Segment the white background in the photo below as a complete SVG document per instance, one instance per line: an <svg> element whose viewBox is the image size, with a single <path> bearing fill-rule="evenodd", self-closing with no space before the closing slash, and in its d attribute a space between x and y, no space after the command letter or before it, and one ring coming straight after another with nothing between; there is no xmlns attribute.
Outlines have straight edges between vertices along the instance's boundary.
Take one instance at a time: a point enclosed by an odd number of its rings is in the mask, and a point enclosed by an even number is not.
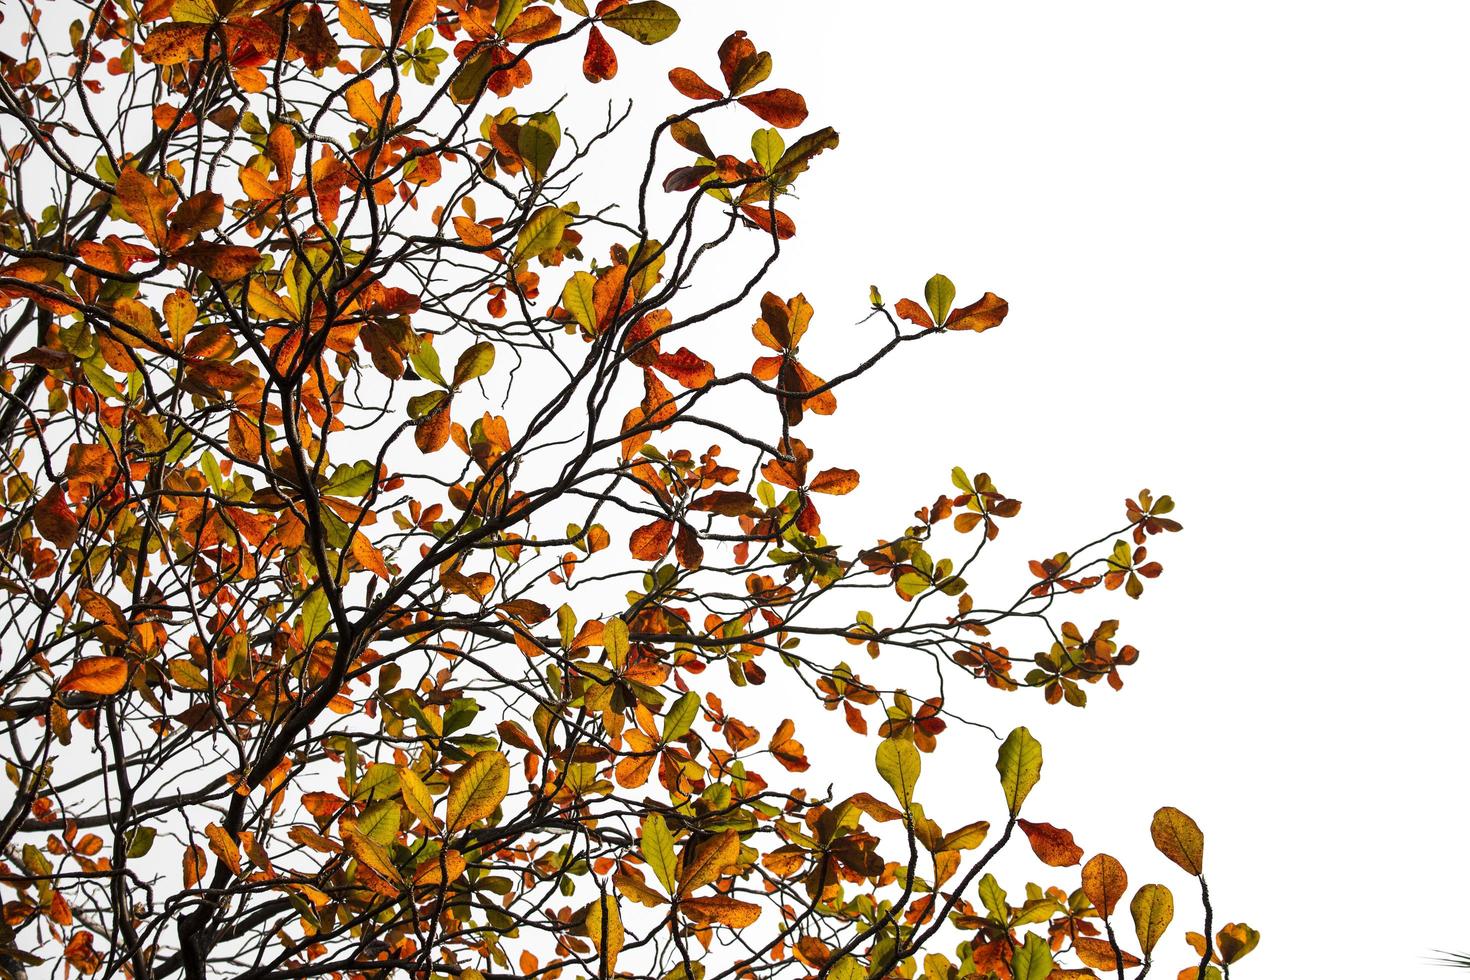
<svg viewBox="0 0 1470 980"><path fill-rule="evenodd" d="M771 283L784 296L803 288L833 334L864 315L869 281L892 303L941 270L957 282L962 303L990 288L1012 303L1001 330L917 346L843 399L834 421L805 433L824 465L860 465L863 503L889 527L947 487L950 465L986 470L1027 508L1002 538L1009 582L1023 581L1025 563L1113 527L1125 497L1144 485L1175 496L1186 530L1152 549L1168 569L1137 605L1115 592L1079 622L1116 614L1144 657L1119 695L1097 687L1085 711L977 689L969 713L1003 730L1024 720L1047 746L1047 772L1028 809L1124 859L1135 881L1168 880L1191 918L1183 880L1148 844L1147 821L1157 805L1176 804L1200 820L1219 916L1260 928L1263 943L1235 972L1239 977L1450 977L1430 961L1434 948L1470 949L1464 910L1467 652L1464 613L1466 283L1470 156L1466 124L1470 7L1456 3L1161 2L684 3L681 33L648 53L623 49L626 71L600 94L643 98L651 87L683 106L658 76L676 62L717 80L713 47L738 27L776 58L772 82L804 93L815 125L835 125L843 145L818 160L789 209L800 227ZM991 805L993 748L949 761L954 777L973 764ZM929 794L949 787L951 812L965 812L967 778L940 779L928 769ZM1182 925L1163 944L1184 964Z"/></svg>

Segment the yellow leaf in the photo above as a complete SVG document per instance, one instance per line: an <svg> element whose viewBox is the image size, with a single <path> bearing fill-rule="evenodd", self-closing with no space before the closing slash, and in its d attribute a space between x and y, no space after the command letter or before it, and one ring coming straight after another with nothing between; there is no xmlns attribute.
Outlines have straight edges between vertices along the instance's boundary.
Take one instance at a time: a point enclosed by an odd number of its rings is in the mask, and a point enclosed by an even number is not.
<svg viewBox="0 0 1470 980"><path fill-rule="evenodd" d="M447 800L447 823L451 831L458 831L492 814L506 795L508 788L509 770L507 758L497 751L483 751L451 778Z"/></svg>
<svg viewBox="0 0 1470 980"><path fill-rule="evenodd" d="M876 755L876 765L879 773L893 790L905 810L911 808L915 786L921 770L920 753L911 741L900 739L885 739L879 745Z"/></svg>
<svg viewBox="0 0 1470 980"><path fill-rule="evenodd" d="M1130 904L1130 909L1135 925L1135 931L1144 954L1151 953L1172 921L1174 909L1173 896L1166 886L1158 884L1146 884L1139 889Z"/></svg>
<svg viewBox="0 0 1470 980"><path fill-rule="evenodd" d="M619 952L624 945L625 935L617 899L612 895L602 895L588 906L586 918L587 932L604 963L604 975L612 975Z"/></svg>
<svg viewBox="0 0 1470 980"><path fill-rule="evenodd" d="M1189 873L1196 876L1202 874L1204 838L1200 829L1192 818L1174 807L1162 807L1154 815L1151 827L1152 838L1158 850Z"/></svg>
<svg viewBox="0 0 1470 980"><path fill-rule="evenodd" d="M459 851L450 849L425 861L414 871L413 880L416 885L435 885L453 883L465 870L466 860Z"/></svg>
<svg viewBox="0 0 1470 980"><path fill-rule="evenodd" d="M242 870L238 845L223 828L211 823L205 829L205 834L209 841L211 850L226 864L235 875L239 876Z"/></svg>
<svg viewBox="0 0 1470 980"><path fill-rule="evenodd" d="M663 817L655 812L644 818L640 850L645 861L669 894L673 894L676 888L677 876L677 859L674 849L672 836Z"/></svg>
<svg viewBox="0 0 1470 980"><path fill-rule="evenodd" d="M1011 732L1002 745L998 754L997 767L1010 813L1013 817L1018 813L1026 797L1038 781L1043 761L1041 744L1024 727L1018 727Z"/></svg>
<svg viewBox="0 0 1470 980"><path fill-rule="evenodd" d="M381 845L353 829L349 828L345 833L344 840L347 851L363 865L367 867L380 877L392 883L401 883L401 878L386 849Z"/></svg>
<svg viewBox="0 0 1470 980"><path fill-rule="evenodd" d="M735 928L742 928L755 922L761 914L761 907L753 903L737 900L724 895L683 900L678 909L696 922L715 922Z"/></svg>
<svg viewBox="0 0 1470 980"><path fill-rule="evenodd" d="M408 810L432 831L438 831L438 822L433 813L434 803L431 793L416 773L406 765L398 768L402 798Z"/></svg>

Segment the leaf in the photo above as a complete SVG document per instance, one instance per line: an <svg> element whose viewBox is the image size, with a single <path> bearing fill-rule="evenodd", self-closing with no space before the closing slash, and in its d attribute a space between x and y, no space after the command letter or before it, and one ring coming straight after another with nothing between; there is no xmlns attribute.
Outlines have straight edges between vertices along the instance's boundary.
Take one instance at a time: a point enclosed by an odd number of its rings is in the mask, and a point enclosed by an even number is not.
<svg viewBox="0 0 1470 980"><path fill-rule="evenodd" d="M350 37L377 48L382 48L386 46L368 10L355 0L338 0L339 22Z"/></svg>
<svg viewBox="0 0 1470 980"><path fill-rule="evenodd" d="M725 896L715 896L683 900L678 909L684 914L697 922L714 922L735 928L741 928L753 924L759 917L762 911L761 906Z"/></svg>
<svg viewBox="0 0 1470 980"><path fill-rule="evenodd" d="M1126 890L1128 882L1126 871L1118 860L1106 854L1098 854L1089 860L1083 868L1081 877L1083 893L1104 918L1111 916Z"/></svg>
<svg viewBox="0 0 1470 980"><path fill-rule="evenodd" d="M199 270L214 279L224 282L233 282L250 274L261 260L261 252L251 247L209 243L195 243L175 252L172 257Z"/></svg>
<svg viewBox="0 0 1470 980"><path fill-rule="evenodd" d="M387 851L382 845L349 827L344 834L344 843L347 851L363 865L388 882L398 884L402 880Z"/></svg>
<svg viewBox="0 0 1470 980"><path fill-rule="evenodd" d="M1002 744L998 754L997 767L1010 815L1014 817L1019 811L1026 797L1038 781L1042 764L1042 749L1040 743L1033 738L1025 726L1013 730Z"/></svg>
<svg viewBox="0 0 1470 980"><path fill-rule="evenodd" d="M663 740L668 743L680 738L688 733L697 715L700 705L700 697L696 692L688 691L683 694L668 711L663 721Z"/></svg>
<svg viewBox="0 0 1470 980"><path fill-rule="evenodd" d="M1236 962L1257 948L1261 934L1244 923L1231 923L1224 926L1216 935L1216 942L1221 961L1227 965Z"/></svg>
<svg viewBox="0 0 1470 980"><path fill-rule="evenodd" d="M578 270L566 283L561 296L561 304L579 325L589 334L597 332L598 318L595 301L596 278L590 273Z"/></svg>
<svg viewBox="0 0 1470 980"><path fill-rule="evenodd" d="M1043 980L1052 972L1053 960L1048 944L1037 933L1027 933L1024 944L1013 954L1010 970L1015 980Z"/></svg>
<svg viewBox="0 0 1470 980"><path fill-rule="evenodd" d="M695 72L686 68L674 68L668 74L670 82L677 91L688 98L696 100L717 100L722 98L722 93L706 82Z"/></svg>
<svg viewBox="0 0 1470 980"><path fill-rule="evenodd" d="M1172 921L1174 910L1173 894L1166 886L1159 884L1146 884L1139 889L1130 904L1130 910L1135 926L1136 935L1145 956L1152 952Z"/></svg>
<svg viewBox="0 0 1470 980"><path fill-rule="evenodd" d="M584 77L590 82L595 83L615 77L618 69L616 53L597 26L593 26L589 32L582 65Z"/></svg>
<svg viewBox="0 0 1470 980"><path fill-rule="evenodd" d="M631 533L629 546L632 557L641 561L656 561L662 558L667 551L674 532L674 524L666 519L660 519L638 528Z"/></svg>
<svg viewBox="0 0 1470 980"><path fill-rule="evenodd" d="M1048 823L1035 823L1025 820L1018 820L1017 824L1027 836L1034 852L1046 864L1053 867L1066 867L1075 865L1080 862L1083 852L1075 843L1070 831L1056 827Z"/></svg>
<svg viewBox="0 0 1470 980"><path fill-rule="evenodd" d="M416 868L412 876L414 884L420 886L435 886L456 881L463 873L468 864L460 850L448 849L439 854L425 860Z"/></svg>
<svg viewBox="0 0 1470 980"><path fill-rule="evenodd" d="M483 341L475 344L465 350L458 358L453 375L452 386L456 388L469 381L479 378L490 371L495 361L495 349L492 343Z"/></svg>
<svg viewBox="0 0 1470 980"><path fill-rule="evenodd" d="M799 125L807 119L808 111L804 98L798 93L789 89L778 88L739 97L737 101L764 121L780 128L792 128Z"/></svg>
<svg viewBox="0 0 1470 980"><path fill-rule="evenodd" d="M192 888L202 880L207 870L207 853L204 848L196 844L192 844L184 851L183 864L183 880L185 888Z"/></svg>
<svg viewBox="0 0 1470 980"><path fill-rule="evenodd" d="M212 823L206 827L204 832L209 841L209 847L229 868L236 876L241 875L242 869L239 848L236 840L223 828Z"/></svg>
<svg viewBox="0 0 1470 980"><path fill-rule="evenodd" d="M77 540L80 525L78 519L66 502L64 493L59 485L53 485L37 504L34 513L35 527L42 537L63 550L70 548Z"/></svg>
<svg viewBox="0 0 1470 980"><path fill-rule="evenodd" d="M150 179L142 174L134 167L128 166L118 174L115 186L115 195L119 206L128 219L140 227L151 244L160 249L164 247L168 239L167 217L175 199L173 194L160 188Z"/></svg>
<svg viewBox="0 0 1470 980"><path fill-rule="evenodd" d="M1116 949L1112 944L1104 940L1079 936L1073 939L1073 949L1080 960L1087 966L1101 970L1116 970L1121 959L1121 966L1126 969L1140 965L1141 961L1135 956L1120 948Z"/></svg>
<svg viewBox="0 0 1470 980"><path fill-rule="evenodd" d="M447 443L451 429L451 421L450 411L451 399L445 397L440 404L416 423L414 437L416 446L424 453L436 452Z"/></svg>
<svg viewBox="0 0 1470 980"><path fill-rule="evenodd" d="M1174 807L1164 807L1155 812L1151 827L1152 839L1157 849L1191 875L1198 876L1202 874L1204 839L1201 830L1192 818Z"/></svg>
<svg viewBox="0 0 1470 980"><path fill-rule="evenodd" d="M457 832L492 814L507 794L509 773L508 760L498 751L488 750L481 752L451 778L447 800L446 820L450 831Z"/></svg>
<svg viewBox="0 0 1470 980"><path fill-rule="evenodd" d="M573 215L558 207L546 206L533 213L519 232L515 252L516 261L523 261L556 248L561 242Z"/></svg>
<svg viewBox="0 0 1470 980"><path fill-rule="evenodd" d="M855 470L848 469L830 468L819 473L810 483L809 489L813 492L835 495L844 495L856 489L859 484L859 473Z"/></svg>
<svg viewBox="0 0 1470 980"><path fill-rule="evenodd" d="M979 333L999 325L1008 314L1008 303L993 293L987 291L979 301L951 312L944 323L945 330L969 330Z"/></svg>
<svg viewBox="0 0 1470 980"><path fill-rule="evenodd" d="M678 884L677 895L683 897L717 880L736 859L740 850L740 836L735 830L726 830L710 839L691 858L687 859Z"/></svg>
<svg viewBox="0 0 1470 980"><path fill-rule="evenodd" d="M359 531L354 534L350 546L350 550L353 557L362 567L370 571L385 581L390 579L390 573L382 554L368 539L366 535Z"/></svg>
<svg viewBox="0 0 1470 980"><path fill-rule="evenodd" d="M643 858L670 896L675 893L677 880L677 858L674 850L673 839L662 816L654 812L644 818L640 849Z"/></svg>
<svg viewBox="0 0 1470 980"><path fill-rule="evenodd" d="M562 137L562 132L555 112L534 113L521 124L517 137L517 152L535 180L544 178L559 147Z"/></svg>
<svg viewBox="0 0 1470 980"><path fill-rule="evenodd" d="M955 288L951 280L941 274L935 274L925 285L924 295L933 322L943 324L948 316L955 296Z"/></svg>
<svg viewBox="0 0 1470 980"><path fill-rule="evenodd" d="M585 921L587 933L604 964L603 976L613 976L616 960L625 942L625 934L618 902L615 895L601 895L589 905Z"/></svg>
<svg viewBox="0 0 1470 980"><path fill-rule="evenodd" d="M808 168L811 160L825 150L836 148L839 144L839 137L836 131L829 126L820 130L801 137L789 147L777 162L773 172L779 175L782 182L789 183Z"/></svg>
<svg viewBox="0 0 1470 980"><path fill-rule="evenodd" d="M919 752L912 742L905 739L890 739L880 742L876 755L876 764L878 772L892 789L906 811L912 806L914 789L921 770L921 762Z"/></svg>
<svg viewBox="0 0 1470 980"><path fill-rule="evenodd" d="M434 801L431 793L417 774L407 766L398 766L398 772L402 799L408 810L432 831L438 831L439 824L433 813Z"/></svg>
<svg viewBox="0 0 1470 980"><path fill-rule="evenodd" d="M58 687L60 691L106 696L118 693L125 687L128 677L127 663L123 658L112 656L100 656L80 659L63 678Z"/></svg>
<svg viewBox="0 0 1470 980"><path fill-rule="evenodd" d="M657 0L641 0L616 9L604 15L601 19L603 24L644 44L652 44L663 40L674 34L680 23L680 17L674 9Z"/></svg>

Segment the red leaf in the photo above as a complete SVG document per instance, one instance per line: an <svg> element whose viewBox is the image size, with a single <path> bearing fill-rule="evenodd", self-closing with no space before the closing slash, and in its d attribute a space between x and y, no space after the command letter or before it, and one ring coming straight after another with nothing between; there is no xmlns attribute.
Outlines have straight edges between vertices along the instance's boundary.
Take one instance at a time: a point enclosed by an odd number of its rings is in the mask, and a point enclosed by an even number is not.
<svg viewBox="0 0 1470 980"><path fill-rule="evenodd" d="M1083 852L1076 844L1070 831L1056 827L1048 823L1034 823L1020 818L1016 823L1027 836L1035 853L1047 865L1055 867L1065 867L1075 865L1080 862Z"/></svg>
<svg viewBox="0 0 1470 980"><path fill-rule="evenodd" d="M804 97L790 89L778 88L740 97L737 101L765 121L778 128L791 128L799 125L807 118L808 112Z"/></svg>
<svg viewBox="0 0 1470 980"><path fill-rule="evenodd" d="M687 348L683 347L673 354L660 354L653 365L657 370L673 379L686 388L692 389L701 387L712 381L715 375L713 367L709 362L699 357Z"/></svg>
<svg viewBox="0 0 1470 980"><path fill-rule="evenodd" d="M923 328L933 328L935 324L926 310L919 304L913 300L905 298L900 300L895 307L895 311L900 318L911 322Z"/></svg>
<svg viewBox="0 0 1470 980"><path fill-rule="evenodd" d="M698 100L716 100L722 97L721 93L706 82L696 73L686 68L674 68L669 73L668 77L674 88L681 94L691 99Z"/></svg>
<svg viewBox="0 0 1470 980"><path fill-rule="evenodd" d="M978 301L968 306L953 310L946 319L945 328L951 330L969 330L980 332L999 325L1005 318L1008 313L1008 303L993 293L988 292Z"/></svg>
<svg viewBox="0 0 1470 980"><path fill-rule="evenodd" d="M618 67L615 52L597 27L593 26L590 30L585 54L583 60L583 72L587 80L594 83L612 78L616 75Z"/></svg>

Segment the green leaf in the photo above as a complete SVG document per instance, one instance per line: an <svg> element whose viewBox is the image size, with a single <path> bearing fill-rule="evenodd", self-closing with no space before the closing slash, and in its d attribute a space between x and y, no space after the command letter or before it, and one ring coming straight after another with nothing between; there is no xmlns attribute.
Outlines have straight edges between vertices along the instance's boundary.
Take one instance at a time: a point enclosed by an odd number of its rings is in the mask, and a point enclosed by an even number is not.
<svg viewBox="0 0 1470 980"><path fill-rule="evenodd" d="M643 858L665 889L667 894L674 895L677 882L677 861L672 837L661 814L653 813L644 818L641 845L641 851Z"/></svg>
<svg viewBox="0 0 1470 980"><path fill-rule="evenodd" d="M495 348L490 342L484 341L475 344L465 350L458 358L454 372L452 386L456 388L467 382L481 377L491 369L495 361Z"/></svg>
<svg viewBox="0 0 1470 980"><path fill-rule="evenodd" d="M752 136L751 146L754 158L768 173L772 172L785 150L784 140L778 130L773 128L769 128L756 131Z"/></svg>
<svg viewBox="0 0 1470 980"><path fill-rule="evenodd" d="M535 113L521 124L518 136L518 152L535 180L540 181L545 177L561 142L562 134L556 115L551 112Z"/></svg>
<svg viewBox="0 0 1470 980"><path fill-rule="evenodd" d="M920 774L921 764L919 753L911 741L899 739L886 739L880 743L876 755L876 764L879 773L893 790L904 808L908 809L912 804L915 785Z"/></svg>
<svg viewBox="0 0 1470 980"><path fill-rule="evenodd" d="M410 355L410 362L416 372L420 377L446 388L451 387L443 375L437 350L424 337L416 346L414 350Z"/></svg>
<svg viewBox="0 0 1470 980"><path fill-rule="evenodd" d="M657 0L642 0L611 11L602 18L602 23L644 44L653 44L668 38L676 31L680 23L680 17L674 9Z"/></svg>
<svg viewBox="0 0 1470 980"><path fill-rule="evenodd" d="M141 858L147 854L151 848L156 835L156 830L149 826L140 826L128 833L126 856L131 859Z"/></svg>
<svg viewBox="0 0 1470 980"><path fill-rule="evenodd" d="M779 174L781 182L790 183L801 173L807 169L812 158L825 150L837 147L839 143L839 136L834 129L828 127L801 137L785 151L775 165L773 173Z"/></svg>
<svg viewBox="0 0 1470 980"><path fill-rule="evenodd" d="M1015 980L1044 980L1051 973L1054 964L1051 953L1046 941L1037 933L1028 933L1023 945L1014 953L1011 966L1011 972Z"/></svg>
<svg viewBox="0 0 1470 980"><path fill-rule="evenodd" d="M509 27L520 14L524 8L525 0L503 0L499 6L495 22L495 30L497 34L504 35Z"/></svg>
<svg viewBox="0 0 1470 980"><path fill-rule="evenodd" d="M1174 903L1171 891L1163 884L1147 884L1139 888L1130 904L1130 910L1135 926L1136 936L1145 955L1151 954L1172 921L1174 913Z"/></svg>
<svg viewBox="0 0 1470 980"><path fill-rule="evenodd" d="M302 624L303 636L308 646L324 632L331 618L330 610L324 591L318 587L308 595L302 604Z"/></svg>
<svg viewBox="0 0 1470 980"><path fill-rule="evenodd" d="M383 800L371 805L356 821L357 832L383 846L388 847L394 842L400 827L402 808L395 801Z"/></svg>
<svg viewBox="0 0 1470 980"><path fill-rule="evenodd" d="M1007 925L1009 920L1009 909L1006 893L992 873L987 873L981 880L978 886L978 893L982 904L990 914L991 918L1000 925Z"/></svg>
<svg viewBox="0 0 1470 980"><path fill-rule="evenodd" d="M867 972L855 957L848 955L841 958L831 969L828 975L829 980L866 980Z"/></svg>
<svg viewBox="0 0 1470 980"><path fill-rule="evenodd" d="M336 468L322 491L325 495L341 497L360 497L369 492L376 480L377 468L371 461L363 460L355 463L345 464Z"/></svg>
<svg viewBox="0 0 1470 980"><path fill-rule="evenodd" d="M683 694L666 715L663 726L663 738L667 742L680 738L688 732L692 726L700 706L700 696L692 691Z"/></svg>
<svg viewBox="0 0 1470 980"><path fill-rule="evenodd" d="M447 390L434 390L411 397L407 404L407 412L410 419L418 420L427 417L447 399L451 397Z"/></svg>
<svg viewBox="0 0 1470 980"><path fill-rule="evenodd" d="M611 617L604 624L603 642L609 659L615 667L621 668L626 659L629 649L628 626L621 618Z"/></svg>
<svg viewBox="0 0 1470 980"><path fill-rule="evenodd" d="M926 283L924 292L927 305L936 325L943 325L951 309L955 295L955 288L951 280L941 274L936 274Z"/></svg>
<svg viewBox="0 0 1470 980"><path fill-rule="evenodd" d="M1000 747L997 763L997 768L1008 805L1010 815L1014 817L1020 810L1025 799L1039 779L1043 759L1041 746L1024 726L1014 729Z"/></svg>

